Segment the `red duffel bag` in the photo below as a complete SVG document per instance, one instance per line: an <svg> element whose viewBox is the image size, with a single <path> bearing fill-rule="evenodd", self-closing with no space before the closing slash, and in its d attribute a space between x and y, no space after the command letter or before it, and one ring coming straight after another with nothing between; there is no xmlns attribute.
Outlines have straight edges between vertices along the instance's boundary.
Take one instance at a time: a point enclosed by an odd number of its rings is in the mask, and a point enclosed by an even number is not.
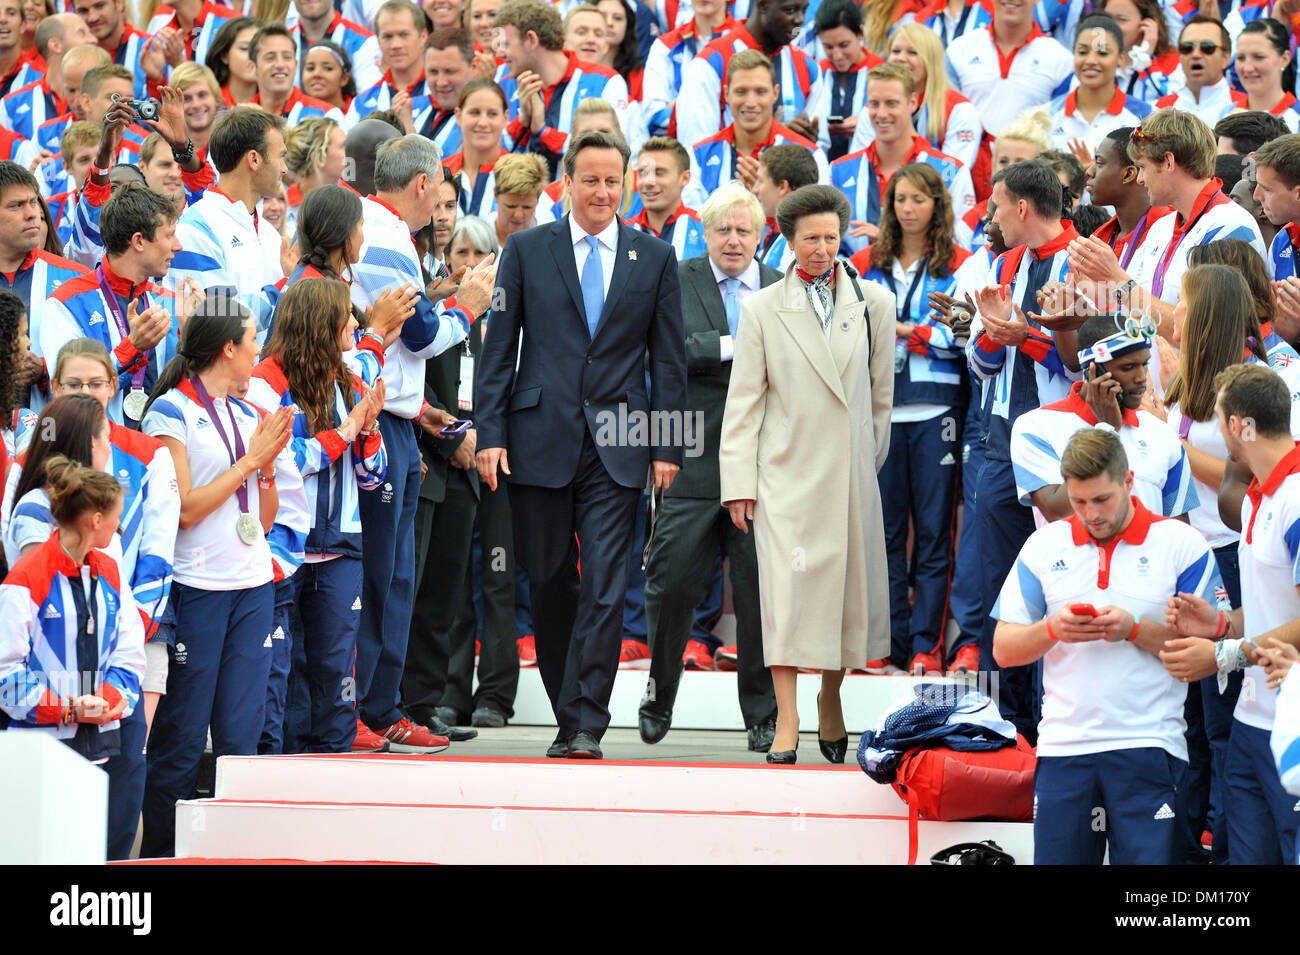
<svg viewBox="0 0 1300 955"><path fill-rule="evenodd" d="M951 821L981 819L1018 822L1032 821L1035 761L1035 750L1018 734L1016 746L987 751L962 752L943 747L911 750L901 757L893 787L922 819Z"/></svg>

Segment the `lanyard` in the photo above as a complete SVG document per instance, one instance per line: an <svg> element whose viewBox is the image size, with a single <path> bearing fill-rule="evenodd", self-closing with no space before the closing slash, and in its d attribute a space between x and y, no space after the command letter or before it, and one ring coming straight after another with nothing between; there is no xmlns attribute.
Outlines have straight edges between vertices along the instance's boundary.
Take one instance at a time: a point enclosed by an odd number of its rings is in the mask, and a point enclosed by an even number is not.
<svg viewBox="0 0 1300 955"><path fill-rule="evenodd" d="M975 0L969 0L964 7L956 25L953 29L953 34L951 38L948 36L947 17L946 9L940 11L938 19L940 27L940 37L945 47L951 39L956 39L962 36L967 22L972 10Z"/></svg>
<svg viewBox="0 0 1300 955"><path fill-rule="evenodd" d="M1165 275L1174 254L1185 237L1198 222L1203 215L1217 204L1215 200L1223 194L1221 190L1216 193L1194 217L1189 220L1181 231L1175 229L1175 233L1164 256L1157 266L1153 279L1151 292L1158 299L1163 291Z"/></svg>
<svg viewBox="0 0 1300 955"><path fill-rule="evenodd" d="M922 283L928 263L928 255L920 260L916 267L916 272L906 296L903 300L901 308L897 307L898 300L896 288L892 273L892 269L888 272L882 269L881 273L886 283L895 296L896 306L896 316L898 321L903 322L907 316L911 315L910 311L912 300L918 288Z"/></svg>
<svg viewBox="0 0 1300 955"><path fill-rule="evenodd" d="M98 283L110 313L119 331L121 339L129 339L130 331L128 322L123 312L121 305L104 272L102 261L96 268L95 273ZM142 389L149 361L145 361L141 366L132 376L132 388L137 389Z"/></svg>
<svg viewBox="0 0 1300 955"><path fill-rule="evenodd" d="M97 607L97 591L98 575L90 568L89 594L87 595L80 573L68 579L69 588L77 616L77 668L81 675L81 693L95 693L99 675L99 647L96 639Z"/></svg>
<svg viewBox="0 0 1300 955"><path fill-rule="evenodd" d="M214 403L199 378L196 374L190 381L203 407L210 417L230 456L232 467L245 453L245 447L231 407L229 397L225 400L233 434L234 448L231 448L231 441L227 438L215 409ZM249 514L247 479L238 486L236 493L241 514Z"/></svg>
<svg viewBox="0 0 1300 955"><path fill-rule="evenodd" d="M1150 209L1142 215L1142 216L1130 234L1120 264L1122 269L1126 270L1142 238L1145 234L1145 228Z"/></svg>

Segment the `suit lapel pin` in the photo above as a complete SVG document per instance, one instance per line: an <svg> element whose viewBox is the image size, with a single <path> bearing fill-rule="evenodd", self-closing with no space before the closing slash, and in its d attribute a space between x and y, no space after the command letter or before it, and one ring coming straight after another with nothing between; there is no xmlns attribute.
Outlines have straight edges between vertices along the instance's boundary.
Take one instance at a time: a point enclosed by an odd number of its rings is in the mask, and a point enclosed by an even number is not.
<svg viewBox="0 0 1300 955"><path fill-rule="evenodd" d="M628 250L628 257L629 261L637 261L637 254L636 250Z"/></svg>

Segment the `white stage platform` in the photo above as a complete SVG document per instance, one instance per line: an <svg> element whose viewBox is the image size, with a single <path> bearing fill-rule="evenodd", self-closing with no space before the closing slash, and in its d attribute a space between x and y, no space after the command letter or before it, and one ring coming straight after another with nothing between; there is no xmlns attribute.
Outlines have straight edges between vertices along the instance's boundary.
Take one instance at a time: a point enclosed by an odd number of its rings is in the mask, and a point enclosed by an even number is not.
<svg viewBox="0 0 1300 955"><path fill-rule="evenodd" d="M872 783L856 766L745 766L711 763L595 762L441 756L379 756L224 757L218 761L215 799L177 804L177 856L212 858L528 864L782 863L905 864L958 842L994 839L1023 865L1032 862L1032 828L1029 824L910 822L906 805L889 788Z"/></svg>

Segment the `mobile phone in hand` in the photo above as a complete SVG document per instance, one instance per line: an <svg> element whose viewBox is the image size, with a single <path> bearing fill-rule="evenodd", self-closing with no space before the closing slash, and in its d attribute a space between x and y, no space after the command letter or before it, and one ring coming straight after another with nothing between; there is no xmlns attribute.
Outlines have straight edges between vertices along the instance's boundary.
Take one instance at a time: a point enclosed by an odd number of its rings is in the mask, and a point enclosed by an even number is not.
<svg viewBox="0 0 1300 955"><path fill-rule="evenodd" d="M471 419L458 419L453 424L439 430L438 435L450 437L457 436L462 434L472 427L473 423Z"/></svg>

